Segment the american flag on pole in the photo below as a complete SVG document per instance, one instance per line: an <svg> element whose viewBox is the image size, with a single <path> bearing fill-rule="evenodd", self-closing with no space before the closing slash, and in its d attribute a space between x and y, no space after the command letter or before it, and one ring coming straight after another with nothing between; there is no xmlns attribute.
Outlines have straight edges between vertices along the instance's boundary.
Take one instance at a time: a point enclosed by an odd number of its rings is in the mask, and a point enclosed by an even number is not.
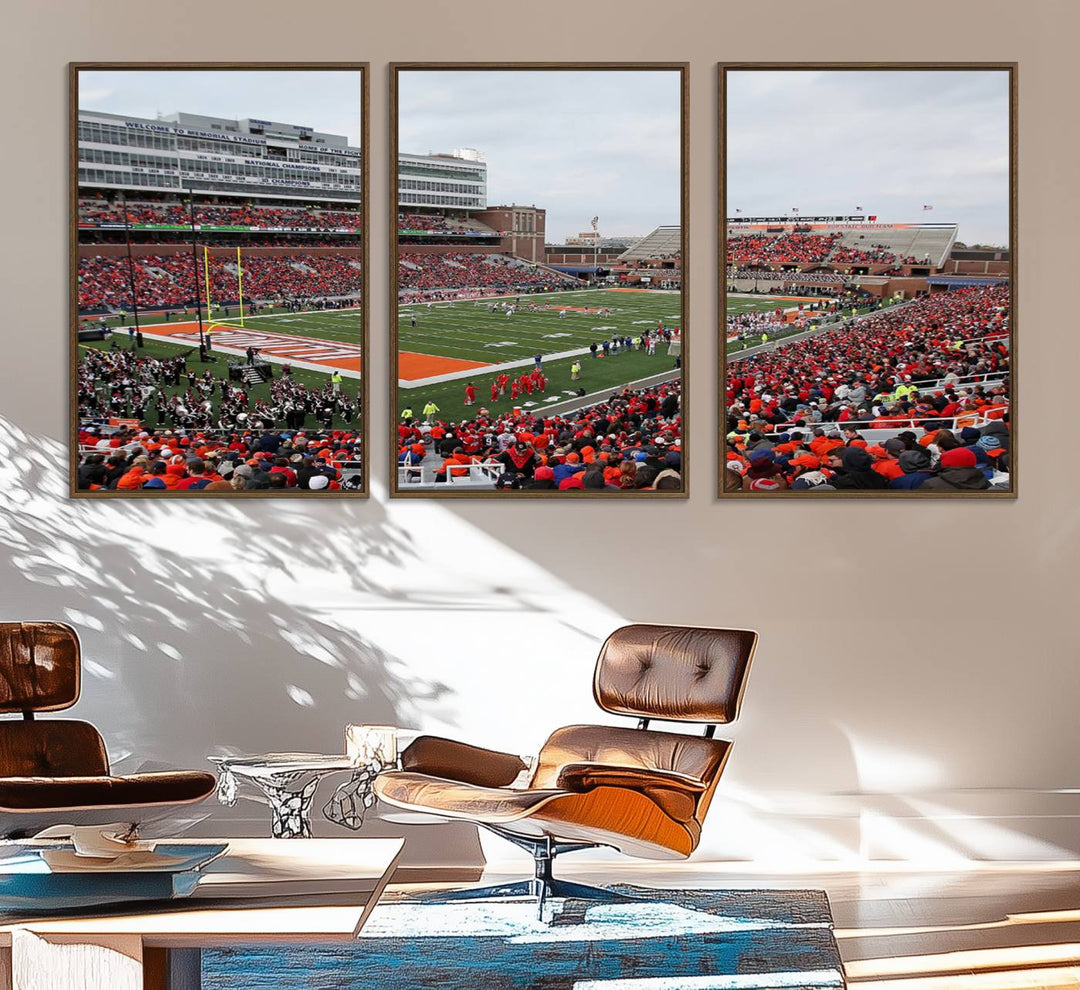
<svg viewBox="0 0 1080 990"><path fill-rule="evenodd" d="M595 232L598 228L598 220L599 220L598 216L594 216L591 221L592 228Z"/></svg>
<svg viewBox="0 0 1080 990"><path fill-rule="evenodd" d="M930 205L923 205L922 208L925 211L932 210L934 206Z"/></svg>

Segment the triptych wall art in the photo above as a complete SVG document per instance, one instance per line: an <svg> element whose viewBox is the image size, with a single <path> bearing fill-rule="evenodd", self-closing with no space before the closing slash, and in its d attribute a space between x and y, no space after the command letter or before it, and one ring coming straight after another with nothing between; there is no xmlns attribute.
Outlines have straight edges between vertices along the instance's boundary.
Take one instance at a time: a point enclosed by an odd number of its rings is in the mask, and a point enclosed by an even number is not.
<svg viewBox="0 0 1080 990"><path fill-rule="evenodd" d="M71 68L71 493L77 497L365 497L369 492L368 376L369 155L388 161L389 257L389 380L375 382L374 397L390 409L386 456L391 497L684 498L688 495L690 327L689 66L675 63L403 63L390 65L390 131L385 141L368 135L368 64L73 64ZM695 387L716 389L718 434L711 452L706 425L696 428L693 457L717 465L720 498L1015 497L1016 67L1010 64L755 64L720 65L719 108L719 321L703 297L695 305L694 354L705 355L717 334L717 376L698 358ZM694 232L712 222L698 210Z"/></svg>

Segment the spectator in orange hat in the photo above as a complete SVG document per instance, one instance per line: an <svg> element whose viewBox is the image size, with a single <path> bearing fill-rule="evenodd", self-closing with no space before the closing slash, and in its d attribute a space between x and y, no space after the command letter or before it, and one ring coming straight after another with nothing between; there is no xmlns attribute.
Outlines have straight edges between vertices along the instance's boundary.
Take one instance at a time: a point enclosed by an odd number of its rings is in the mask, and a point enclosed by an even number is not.
<svg viewBox="0 0 1080 990"><path fill-rule="evenodd" d="M873 469L891 482L904 474L898 459L900 454L906 449L903 441L897 438L890 438L880 445L875 445L868 450L875 459Z"/></svg>
<svg viewBox="0 0 1080 990"><path fill-rule="evenodd" d="M139 456L134 459L131 466L119 479L116 484L116 490L139 490L149 478L148 470L149 462L148 458L144 456Z"/></svg>

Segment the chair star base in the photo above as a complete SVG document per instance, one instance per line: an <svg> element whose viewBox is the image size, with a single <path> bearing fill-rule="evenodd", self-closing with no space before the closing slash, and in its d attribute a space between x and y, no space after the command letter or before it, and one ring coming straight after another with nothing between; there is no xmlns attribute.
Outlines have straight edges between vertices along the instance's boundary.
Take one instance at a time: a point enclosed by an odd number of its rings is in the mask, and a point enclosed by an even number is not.
<svg viewBox="0 0 1080 990"><path fill-rule="evenodd" d="M486 828L530 853L534 861L534 875L532 879L490 886L421 895L420 900L493 900L534 899L537 904L537 918L543 922L545 905L548 898L573 899L597 903L627 902L637 900L634 896L606 888L560 880L553 876L552 868L555 857L562 853L598 847L593 843L559 842L548 837L537 839L516 835L501 827L488 824Z"/></svg>
<svg viewBox="0 0 1080 990"><path fill-rule="evenodd" d="M545 908L550 906L549 899L577 900L592 903L610 903L631 902L641 899L612 889L550 878L546 880L536 879L514 881L503 884L449 891L433 891L413 896L412 900L419 902L449 902L483 900L532 900L536 901L538 921L553 921L550 913L545 918Z"/></svg>

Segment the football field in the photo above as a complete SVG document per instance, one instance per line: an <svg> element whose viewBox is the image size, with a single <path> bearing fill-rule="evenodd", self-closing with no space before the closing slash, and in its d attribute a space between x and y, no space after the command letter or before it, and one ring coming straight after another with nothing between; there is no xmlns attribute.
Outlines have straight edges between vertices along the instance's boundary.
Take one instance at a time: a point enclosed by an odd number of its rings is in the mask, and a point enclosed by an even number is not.
<svg viewBox="0 0 1080 990"><path fill-rule="evenodd" d="M418 413L429 400L435 402L444 418L457 419L468 415L470 408L464 405L464 387L471 382L477 387L477 404L499 412L531 401L539 407L566 398L580 387L588 393L614 388L673 369L674 363L666 344L660 344L652 356L637 350L592 360L588 347L617 335L636 337L662 320L666 327L683 327L680 291L607 289L520 296L520 304L511 318L503 310L492 311L493 304L514 302L514 297L445 303L401 305L398 314L398 406ZM550 381L546 392L512 401L508 394L492 402L489 387L501 372L513 376L532 370L534 354L544 354L543 372ZM570 366L576 359L582 363L581 380L571 382ZM531 304L539 307L534 312L525 308Z"/></svg>

